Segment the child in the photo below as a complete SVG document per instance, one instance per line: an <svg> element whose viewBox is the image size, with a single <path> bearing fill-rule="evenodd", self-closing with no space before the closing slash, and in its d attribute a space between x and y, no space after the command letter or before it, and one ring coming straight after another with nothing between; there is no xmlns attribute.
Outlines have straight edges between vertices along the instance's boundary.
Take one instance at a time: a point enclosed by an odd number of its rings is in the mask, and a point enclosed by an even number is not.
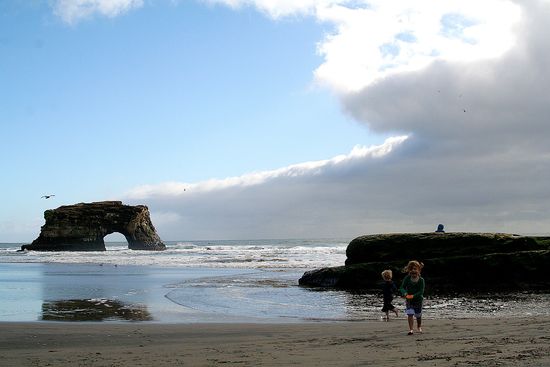
<svg viewBox="0 0 550 367"><path fill-rule="evenodd" d="M382 310L385 314L385 320L389 322L389 311L393 311L397 318L398 314L397 309L392 305L393 297L393 293L397 292L397 288L392 279L392 270L387 270L382 271L381 275L384 281L383 288L382 287L383 293L383 300L384 302Z"/></svg>
<svg viewBox="0 0 550 367"><path fill-rule="evenodd" d="M409 330L408 335L413 335L413 330L414 322L413 315L416 319L418 332L422 334L422 326L421 328L422 320L421 318L422 314L422 308L423 296L425 285L424 279L420 275L422 269L424 264L415 260L411 260L403 270L403 272L408 272L408 275L404 278L399 291L406 299L406 312L408 319Z"/></svg>

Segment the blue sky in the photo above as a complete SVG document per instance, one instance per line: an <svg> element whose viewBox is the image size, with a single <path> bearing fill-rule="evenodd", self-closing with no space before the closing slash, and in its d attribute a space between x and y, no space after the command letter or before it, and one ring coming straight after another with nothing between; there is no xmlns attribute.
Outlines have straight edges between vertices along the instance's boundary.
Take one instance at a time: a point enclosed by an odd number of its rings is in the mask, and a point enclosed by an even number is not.
<svg viewBox="0 0 550 367"><path fill-rule="evenodd" d="M511 70L518 38L537 44L534 32L523 26L537 7L543 20L549 3L542 0L525 3L491 0L484 8L469 2L449 2L450 6L412 6L402 1L246 1L79 0L31 1L7 0L0 5L0 125L3 139L0 148L3 198L0 219L0 241L30 241L38 235L44 210L78 202L113 200L149 205L160 236L169 240L199 238L247 238L349 236L375 232L431 230L438 221L452 220L458 229L536 232L548 219L527 225L527 218L503 214L512 210L504 204L520 181L486 204L487 191L493 194L500 181L481 182L466 171L445 186L464 179L475 194L470 206L450 214L446 199L458 208L465 202L460 188L449 191L437 206L421 204L429 185L411 176L426 169L427 152L432 149L440 159L431 168L472 161L471 152L479 151L476 161L497 157L489 166L511 161L499 150L497 155L487 141L473 143L470 135L494 125L486 118L511 98L522 108L532 109L530 93L537 85L523 79L522 95L500 96L503 86L487 79L493 70ZM534 189L526 202L525 215L544 218L538 198L546 193ZM519 143L517 150L545 167L545 148L535 152ZM480 111L468 121L455 112L464 108L456 105L458 96L466 95L459 103ZM538 114L524 124L546 127L540 118L546 111L543 102L534 106ZM499 121L498 131L510 135L518 124ZM482 90L496 98L482 101L477 93ZM519 135L519 142L531 142L533 137ZM54 199L40 199L44 194L55 194ZM365 153L368 146L380 153ZM464 77L455 71L470 70ZM482 166L473 172L486 172Z"/></svg>
<svg viewBox="0 0 550 367"><path fill-rule="evenodd" d="M173 180L201 180L282 166L299 161L330 157L371 138L367 131L343 116L337 103L328 92L312 86L312 70L321 62L314 45L324 30L313 21L273 21L248 8L237 12L221 6L210 7L190 2L175 6L160 4L116 19L100 18L70 26L48 14L48 6L28 9L2 25L12 34L4 44L9 59L3 62L5 84L12 88L2 88L2 98L10 115L5 116L10 139L4 149L20 152L28 169L21 173L29 185L33 176L48 176L52 186L45 182L35 183L38 192L55 190L71 170L82 186L93 187L104 181L107 187L121 190L128 185ZM129 157L134 157L136 163L128 164ZM20 150L25 145L33 148Z"/></svg>

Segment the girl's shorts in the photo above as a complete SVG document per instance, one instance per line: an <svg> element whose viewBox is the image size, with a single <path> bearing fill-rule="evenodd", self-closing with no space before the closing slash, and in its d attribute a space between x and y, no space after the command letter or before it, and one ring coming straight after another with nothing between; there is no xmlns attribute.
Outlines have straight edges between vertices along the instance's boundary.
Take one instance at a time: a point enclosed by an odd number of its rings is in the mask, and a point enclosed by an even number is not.
<svg viewBox="0 0 550 367"><path fill-rule="evenodd" d="M406 303L406 307L405 312L408 316L413 316L413 314L416 318L420 318L422 315L422 302L415 302L415 303L407 301Z"/></svg>

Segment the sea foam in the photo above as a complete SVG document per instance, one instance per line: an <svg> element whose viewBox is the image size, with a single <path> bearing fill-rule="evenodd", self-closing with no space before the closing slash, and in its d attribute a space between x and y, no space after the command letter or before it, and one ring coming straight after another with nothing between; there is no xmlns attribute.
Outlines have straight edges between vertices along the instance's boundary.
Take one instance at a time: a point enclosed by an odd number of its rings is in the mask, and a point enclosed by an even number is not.
<svg viewBox="0 0 550 367"><path fill-rule="evenodd" d="M163 251L139 251L129 250L126 243L113 243L107 244L107 251L93 252L43 252L31 251L17 252L21 244L1 244L0 249L0 263L71 263L94 264L127 265L151 265L165 267L198 267L225 268L289 268L306 269L344 265L347 241L331 240L248 240L246 241L182 241L166 242L167 249Z"/></svg>

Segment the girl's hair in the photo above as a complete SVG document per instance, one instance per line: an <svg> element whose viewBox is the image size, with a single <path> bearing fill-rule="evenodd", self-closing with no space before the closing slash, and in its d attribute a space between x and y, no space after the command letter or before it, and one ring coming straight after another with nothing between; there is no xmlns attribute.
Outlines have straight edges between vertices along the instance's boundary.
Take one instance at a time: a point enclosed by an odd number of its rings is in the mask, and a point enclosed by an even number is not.
<svg viewBox="0 0 550 367"><path fill-rule="evenodd" d="M420 272L424 266L424 264L423 263L416 260L410 260L407 265L403 268L403 272L406 273L410 271L414 268L416 267Z"/></svg>
<svg viewBox="0 0 550 367"><path fill-rule="evenodd" d="M387 269L382 272L381 275L384 280L391 280L392 278L392 270Z"/></svg>

